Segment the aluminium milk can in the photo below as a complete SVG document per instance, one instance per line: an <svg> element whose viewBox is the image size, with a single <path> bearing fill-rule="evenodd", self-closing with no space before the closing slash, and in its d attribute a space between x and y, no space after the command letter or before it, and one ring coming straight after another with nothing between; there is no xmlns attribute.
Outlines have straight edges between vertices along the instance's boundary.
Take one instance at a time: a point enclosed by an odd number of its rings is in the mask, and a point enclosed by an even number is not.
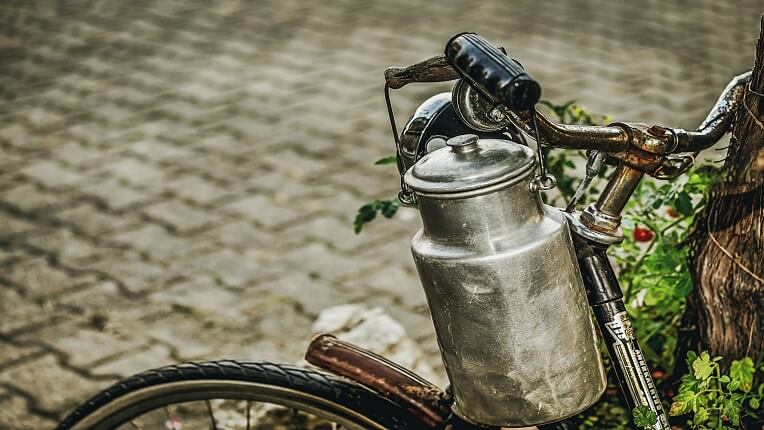
<svg viewBox="0 0 764 430"><path fill-rule="evenodd" d="M543 205L538 192L530 190L529 183L537 163L531 148L507 140L479 139L475 134L450 138L447 146L427 154L405 174L405 183L415 191L423 226L412 240L412 252L428 301L442 356L455 398L454 413L473 423L510 427L535 425L560 420L578 413L595 403L606 387L606 378L597 346L596 335L566 220L558 209Z"/></svg>

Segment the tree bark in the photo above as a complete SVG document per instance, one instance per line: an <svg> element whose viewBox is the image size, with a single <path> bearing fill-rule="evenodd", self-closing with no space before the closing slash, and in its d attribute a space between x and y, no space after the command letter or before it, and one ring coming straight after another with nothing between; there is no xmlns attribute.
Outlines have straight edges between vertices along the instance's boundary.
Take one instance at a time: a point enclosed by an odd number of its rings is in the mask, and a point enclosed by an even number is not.
<svg viewBox="0 0 764 430"><path fill-rule="evenodd" d="M697 347L708 350L713 355L722 355L727 366L731 360L746 356L756 357L764 352L764 20L763 16L751 81L742 105L736 114L728 156L724 164L724 177L712 188L707 205L697 217L690 244L690 265L695 287L690 297L688 310L697 323Z"/></svg>

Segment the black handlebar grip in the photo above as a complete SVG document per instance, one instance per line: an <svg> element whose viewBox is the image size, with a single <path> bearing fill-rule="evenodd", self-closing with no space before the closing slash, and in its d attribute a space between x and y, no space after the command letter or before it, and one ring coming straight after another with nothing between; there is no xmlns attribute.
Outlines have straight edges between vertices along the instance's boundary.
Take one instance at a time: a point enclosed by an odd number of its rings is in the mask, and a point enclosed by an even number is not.
<svg viewBox="0 0 764 430"><path fill-rule="evenodd" d="M451 65L467 82L485 95L504 105L511 110L528 110L534 107L541 97L541 87L523 68L520 63L506 55L483 38L473 33L460 33L450 39L445 48L445 57Z"/></svg>

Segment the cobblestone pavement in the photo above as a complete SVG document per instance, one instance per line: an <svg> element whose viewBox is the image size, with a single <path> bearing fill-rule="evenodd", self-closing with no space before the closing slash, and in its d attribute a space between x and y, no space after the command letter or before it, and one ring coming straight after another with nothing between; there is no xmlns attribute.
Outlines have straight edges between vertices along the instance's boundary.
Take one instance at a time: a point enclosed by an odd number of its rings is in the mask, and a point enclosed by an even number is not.
<svg viewBox="0 0 764 430"><path fill-rule="evenodd" d="M337 303L364 302L387 307L437 361L432 329L408 251L408 239L419 226L414 213L404 211L397 221L375 223L360 237L352 233L351 220L357 207L369 199L393 196L397 185L395 169L370 164L393 151L381 92L381 72L387 65L411 63L440 52L447 37L460 30L474 30L506 46L544 85L548 99L577 99L592 109L625 119L693 127L730 77L751 66L761 0L729 2L588 1L576 2L491 1L472 6L454 0L416 5L400 0L372 3L343 0L329 2L269 1L126 1L66 2L10 0L0 5L0 354L0 428L35 429L49 427L71 407L123 375L171 362L216 357L296 361L304 349L312 320L322 308ZM425 97L449 86L418 85L394 94L401 121Z"/></svg>

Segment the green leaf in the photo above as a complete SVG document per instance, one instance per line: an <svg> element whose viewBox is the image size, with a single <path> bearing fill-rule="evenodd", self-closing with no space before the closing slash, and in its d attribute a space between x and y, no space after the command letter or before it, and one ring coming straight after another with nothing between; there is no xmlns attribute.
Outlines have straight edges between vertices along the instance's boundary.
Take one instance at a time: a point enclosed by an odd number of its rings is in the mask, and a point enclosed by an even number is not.
<svg viewBox="0 0 764 430"><path fill-rule="evenodd" d="M686 191L682 191L678 196L674 202L675 207L677 211L681 214L686 216L691 215L694 211L692 200L690 196Z"/></svg>
<svg viewBox="0 0 764 430"><path fill-rule="evenodd" d="M686 363L688 367L692 366L693 362L698 358L697 354L693 351L688 351L686 361Z"/></svg>
<svg viewBox="0 0 764 430"><path fill-rule="evenodd" d="M732 361L730 369L730 378L735 381L741 390L746 393L750 392L752 388L755 369L753 361L750 357L746 357L740 360L736 360Z"/></svg>
<svg viewBox="0 0 764 430"><path fill-rule="evenodd" d="M355 233L357 234L361 232L363 226L373 220L376 216L376 208L374 203L369 203L360 207L355 217L353 224Z"/></svg>
<svg viewBox="0 0 764 430"><path fill-rule="evenodd" d="M644 429L648 429L654 426L658 419L657 414L647 406L641 405L634 408L632 412L635 425L639 428Z"/></svg>
<svg viewBox="0 0 764 430"><path fill-rule="evenodd" d="M698 425L704 423L708 421L709 415L707 409L701 406L695 414L695 416L693 420L694 425Z"/></svg>
<svg viewBox="0 0 764 430"><path fill-rule="evenodd" d="M761 405L760 400L758 397L751 397L749 400L749 405L753 410L757 410L759 409Z"/></svg>
<svg viewBox="0 0 764 430"><path fill-rule="evenodd" d="M382 158L374 162L375 165L383 165L396 164L397 162L397 156L393 155L394 156L390 156Z"/></svg>
<svg viewBox="0 0 764 430"><path fill-rule="evenodd" d="M726 416L736 427L740 425L740 420L741 402L742 396L733 396L722 404L722 414Z"/></svg>
<svg viewBox="0 0 764 430"><path fill-rule="evenodd" d="M716 364L712 362L708 353L704 351L699 358L695 360L692 364L693 371L696 378L702 380L708 379L714 371Z"/></svg>
<svg viewBox="0 0 764 430"><path fill-rule="evenodd" d="M679 401L675 398L671 406L669 411L669 415L674 416L678 416L683 415L689 413L692 409L690 403L685 401Z"/></svg>

